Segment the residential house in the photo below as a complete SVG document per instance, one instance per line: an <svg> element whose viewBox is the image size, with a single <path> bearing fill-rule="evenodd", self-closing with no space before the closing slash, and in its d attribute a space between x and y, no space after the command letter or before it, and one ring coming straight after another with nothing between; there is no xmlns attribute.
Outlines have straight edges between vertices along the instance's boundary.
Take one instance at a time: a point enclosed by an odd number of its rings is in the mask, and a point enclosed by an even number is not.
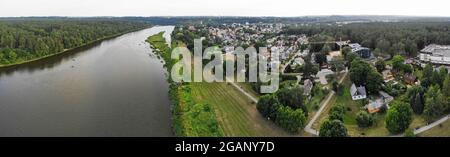
<svg viewBox="0 0 450 157"><path fill-rule="evenodd" d="M404 75L404 80L407 84L414 85L415 85L417 81L417 77L413 74L410 74L408 73Z"/></svg>
<svg viewBox="0 0 450 157"><path fill-rule="evenodd" d="M380 111L382 107L386 106L384 105L386 104L381 101L383 100L377 99L378 100L374 101L369 102L369 103L366 107L368 112L371 113L376 113Z"/></svg>
<svg viewBox="0 0 450 157"><path fill-rule="evenodd" d="M356 87L355 83L354 85L353 83L350 89L350 93L352 97L352 100L359 100L367 98L366 90L364 86Z"/></svg>
<svg viewBox="0 0 450 157"><path fill-rule="evenodd" d="M385 83L392 81L395 79L391 71L392 70L386 70L382 71L383 78Z"/></svg>
<svg viewBox="0 0 450 157"><path fill-rule="evenodd" d="M379 91L380 97L374 101L370 101L367 105L366 107L369 113L375 113L380 111L382 107L386 107L387 108L389 107L388 104L395 99L387 93L382 91Z"/></svg>

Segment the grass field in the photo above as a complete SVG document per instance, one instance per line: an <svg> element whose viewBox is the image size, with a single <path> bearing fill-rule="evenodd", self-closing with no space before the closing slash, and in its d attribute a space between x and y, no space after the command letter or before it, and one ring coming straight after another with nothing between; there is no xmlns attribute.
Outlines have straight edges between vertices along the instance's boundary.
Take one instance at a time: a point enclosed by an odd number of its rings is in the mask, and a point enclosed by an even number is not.
<svg viewBox="0 0 450 157"><path fill-rule="evenodd" d="M450 137L450 120L447 120L447 121L433 128L418 135L420 137Z"/></svg>
<svg viewBox="0 0 450 157"><path fill-rule="evenodd" d="M224 83L192 83L192 94L196 102L213 104L215 109L219 124L225 136L292 136L281 129L271 122L263 118L256 109L255 104L231 85Z"/></svg>

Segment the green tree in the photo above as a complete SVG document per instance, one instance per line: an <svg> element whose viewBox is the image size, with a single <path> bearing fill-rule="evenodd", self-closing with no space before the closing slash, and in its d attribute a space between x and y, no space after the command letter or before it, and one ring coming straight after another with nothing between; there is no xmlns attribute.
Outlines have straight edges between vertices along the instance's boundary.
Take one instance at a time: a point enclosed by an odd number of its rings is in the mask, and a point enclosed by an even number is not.
<svg viewBox="0 0 450 157"><path fill-rule="evenodd" d="M386 63L384 62L385 61L381 59L379 60L375 63L375 68L376 66L377 71L381 73L384 69L385 71Z"/></svg>
<svg viewBox="0 0 450 157"><path fill-rule="evenodd" d="M433 71L431 78L431 85L436 85L441 86L441 82L442 84L439 72L435 70L436 71Z"/></svg>
<svg viewBox="0 0 450 157"><path fill-rule="evenodd" d="M416 137L416 135L415 135L413 130L411 129L407 129L404 134L404 137Z"/></svg>
<svg viewBox="0 0 450 157"><path fill-rule="evenodd" d="M311 63L311 58L308 54L308 56L304 58L305 63L303 68L302 69L303 73L303 77L305 78L309 78L312 75L316 75L319 70L319 68L315 66Z"/></svg>
<svg viewBox="0 0 450 157"><path fill-rule="evenodd" d="M402 68L405 60L404 59L403 57L399 55L395 55L392 60L392 66L394 67L391 67L395 70L399 70L400 71L404 69Z"/></svg>
<svg viewBox="0 0 450 157"><path fill-rule="evenodd" d="M294 133L298 132L299 130L300 129L304 127L306 121L306 117L302 110L301 109L293 110L289 107L285 106L280 106L277 111L277 117L275 121L276 124L284 129L289 132Z"/></svg>
<svg viewBox="0 0 450 157"><path fill-rule="evenodd" d="M320 65L322 65L326 63L327 63L327 59L325 54L321 52L320 53L316 53L315 56L315 62Z"/></svg>
<svg viewBox="0 0 450 157"><path fill-rule="evenodd" d="M347 46L342 48L341 52L345 59L347 59L348 53L349 55L352 51L353 50L349 47Z"/></svg>
<svg viewBox="0 0 450 157"><path fill-rule="evenodd" d="M366 83L366 88L368 93L370 94L374 94L378 93L381 88L381 86L383 82L383 77L377 71L373 70L372 70L367 74Z"/></svg>
<svg viewBox="0 0 450 157"><path fill-rule="evenodd" d="M319 136L322 137L346 137L348 136L347 129L341 121L337 120L327 120L321 124L319 132Z"/></svg>
<svg viewBox="0 0 450 157"><path fill-rule="evenodd" d="M337 73L341 72L341 71L345 70L345 66L344 61L342 58L338 57L334 57L330 62L331 68L331 70Z"/></svg>
<svg viewBox="0 0 450 157"><path fill-rule="evenodd" d="M392 49L394 50L394 53L400 53L405 52L405 44L401 43L403 42L399 42L397 43L396 43L392 45Z"/></svg>
<svg viewBox="0 0 450 157"><path fill-rule="evenodd" d="M391 43L388 41L384 39L379 39L377 43L376 49L377 48L383 52L381 53L388 53L392 55L391 51L390 50Z"/></svg>
<svg viewBox="0 0 450 157"><path fill-rule="evenodd" d="M351 68L351 64L354 62L352 61L359 60L359 56L357 54L353 53L350 53L346 55L345 60L346 60L348 64L347 66L350 68Z"/></svg>
<svg viewBox="0 0 450 157"><path fill-rule="evenodd" d="M411 107L414 112L414 113L418 114L422 114L424 108L425 102L424 96L425 92L425 89L421 86L416 85L416 86L411 87L407 92L407 97L409 98L409 102Z"/></svg>
<svg viewBox="0 0 450 157"><path fill-rule="evenodd" d="M352 62L350 70L350 77L351 81L355 83L357 86L362 85L366 86L366 88L369 94L373 94L377 93L380 89L383 82L383 79L381 75L373 68L367 63L363 61L359 60L356 60Z"/></svg>
<svg viewBox="0 0 450 157"><path fill-rule="evenodd" d="M439 71L439 84L442 88L443 87L443 83L445 80L448 74L448 70L443 66L440 66Z"/></svg>
<svg viewBox="0 0 450 157"><path fill-rule="evenodd" d="M321 50L321 53L326 54L328 54L331 50L330 46L328 44L324 44L324 45Z"/></svg>
<svg viewBox="0 0 450 157"><path fill-rule="evenodd" d="M357 113L356 119L358 127L363 128L372 126L374 122L374 119L372 115L371 115L366 111L361 111Z"/></svg>
<svg viewBox="0 0 450 157"><path fill-rule="evenodd" d="M412 121L412 110L408 104L399 100L397 100L390 103L391 107L388 111L386 117L386 127L388 131L394 134L397 134L403 132L408 128Z"/></svg>
<svg viewBox="0 0 450 157"><path fill-rule="evenodd" d="M331 120L338 120L343 121L343 120L346 110L345 106L344 106L340 104L336 105L335 105L330 109L329 118Z"/></svg>
<svg viewBox="0 0 450 157"><path fill-rule="evenodd" d="M425 107L423 113L425 117L426 120L430 122L439 118L443 115L447 109L447 106L446 99L442 93L437 85L435 85L429 87L425 95Z"/></svg>
<svg viewBox="0 0 450 157"><path fill-rule="evenodd" d="M307 113L307 109L305 105L304 107L303 96L303 90L301 87L297 86L289 88L283 88L278 90L276 94L276 96L280 104L288 106L295 110L298 109L302 109L304 113Z"/></svg>
<svg viewBox="0 0 450 157"><path fill-rule="evenodd" d="M445 97L450 97L450 75L447 74L443 83L442 93L443 93Z"/></svg>
<svg viewBox="0 0 450 157"><path fill-rule="evenodd" d="M426 64L423 70L423 74L424 78L427 77L431 77L433 73L433 69L432 65L428 63L429 64Z"/></svg>
<svg viewBox="0 0 450 157"><path fill-rule="evenodd" d="M16 61L17 57L17 55L12 49L8 48L3 52L6 54L7 61L8 59L10 63L12 63Z"/></svg>
<svg viewBox="0 0 450 157"><path fill-rule="evenodd" d="M363 61L359 60L354 60L351 64L350 73L350 77L351 81L355 83L357 85L365 85L368 73L371 71L371 68L369 64Z"/></svg>
<svg viewBox="0 0 450 157"><path fill-rule="evenodd" d="M407 64L403 64L401 70L405 73L412 73L413 72L413 68L412 65Z"/></svg>
<svg viewBox="0 0 450 157"><path fill-rule="evenodd" d="M277 111L279 106L280 106L278 101L275 96L274 96L271 94L266 94L268 95L261 96L256 106L258 110L262 115L264 117L274 119L276 116L276 111Z"/></svg>
<svg viewBox="0 0 450 157"><path fill-rule="evenodd" d="M411 58L412 57L413 57L417 56L418 49L417 45L413 40L407 39L405 43L405 50Z"/></svg>
<svg viewBox="0 0 450 157"><path fill-rule="evenodd" d="M423 77L421 81L422 86L427 87L431 85L432 85L431 79L433 74L433 68L431 64L426 64L423 70Z"/></svg>

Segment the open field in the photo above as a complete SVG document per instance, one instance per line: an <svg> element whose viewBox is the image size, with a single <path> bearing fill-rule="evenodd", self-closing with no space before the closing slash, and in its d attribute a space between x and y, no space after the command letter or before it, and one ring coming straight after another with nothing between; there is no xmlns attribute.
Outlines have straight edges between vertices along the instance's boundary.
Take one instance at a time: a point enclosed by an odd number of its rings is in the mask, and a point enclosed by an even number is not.
<svg viewBox="0 0 450 157"><path fill-rule="evenodd" d="M271 122L263 118L256 109L255 104L232 86L226 83L192 83L192 95L197 102L214 104L219 124L225 136L291 136Z"/></svg>

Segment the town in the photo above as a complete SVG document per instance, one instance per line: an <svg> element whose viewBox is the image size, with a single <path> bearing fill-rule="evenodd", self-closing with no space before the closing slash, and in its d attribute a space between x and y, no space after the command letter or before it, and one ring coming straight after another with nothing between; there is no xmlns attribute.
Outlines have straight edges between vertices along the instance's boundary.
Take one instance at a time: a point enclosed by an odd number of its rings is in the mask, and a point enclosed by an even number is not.
<svg viewBox="0 0 450 157"><path fill-rule="evenodd" d="M188 48L193 47L189 44L195 38L201 38L205 46L215 46L221 49L225 59L235 57L234 47L255 48L266 47L268 51L262 51L257 54L270 58L270 53L279 53L279 62L281 84L278 92L270 94L261 93L259 87L262 82L238 83L231 83L242 95L254 101L256 108L265 119L274 123L285 131L304 136L423 136L429 130L443 127L449 117L450 106L448 99L450 95L450 46L432 43L428 43L421 49L409 39L402 43L396 44L383 40L379 41L374 48L369 47L372 43L362 42L353 42L351 38L342 36L332 36L321 33L315 34L301 32L303 28L314 27L308 24L258 23L232 23L211 25L200 23L180 26L176 28L173 34L173 38L184 42ZM328 27L345 27L348 23L338 23ZM281 116L283 112L291 116Z"/></svg>

